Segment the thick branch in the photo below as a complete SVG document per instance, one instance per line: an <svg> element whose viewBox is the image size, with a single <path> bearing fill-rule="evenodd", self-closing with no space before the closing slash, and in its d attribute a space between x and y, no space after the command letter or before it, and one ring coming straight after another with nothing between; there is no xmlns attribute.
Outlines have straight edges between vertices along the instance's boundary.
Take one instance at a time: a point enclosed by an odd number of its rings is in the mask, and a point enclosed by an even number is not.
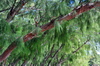
<svg viewBox="0 0 100 66"><path fill-rule="evenodd" d="M8 14L7 19L6 17L7 22L10 22L18 12L26 3L25 0L20 0L19 4L14 8L15 3L14 1L13 7ZM0 62L1 62L7 58L14 49L15 47L16 49L16 42L15 41L2 53L4 54L0 55ZM17 0L15 0L15 1L16 1Z"/></svg>
<svg viewBox="0 0 100 66"><path fill-rule="evenodd" d="M72 11L72 12L67 15L63 16L65 17L58 18L58 21L66 20L70 20L77 16L78 15L91 9L95 7L99 7L100 6L100 2L97 2L93 3L88 3L84 5L79 6ZM19 4L11 11L9 13L6 19L9 23L10 22L18 12L25 4L26 3L25 0L20 0ZM16 44L14 41L4 52L1 56L0 54L0 62L1 62L7 58L14 49L15 47L16 49ZM42 30L39 32L43 32L50 29L54 27L54 23L56 19L55 19L53 20L52 20L48 23L40 27ZM28 41L35 37L37 34L38 33L30 33L26 35L23 37L24 42ZM77 51L76 50L76 52L77 52Z"/></svg>
<svg viewBox="0 0 100 66"><path fill-rule="evenodd" d="M53 20L52 20L48 23L40 27L41 29L40 33L41 32L43 32L50 29L54 27L54 23L56 20L60 21L64 20L68 21L66 20L70 20L74 18L80 14L82 14L82 13L87 11L93 8L98 7L100 6L100 2L96 2L92 3L82 4L82 5L75 8L72 12L67 15L64 16L57 19L57 18ZM30 40L36 36L38 35L36 33L34 36L34 33L28 33L30 34L25 35L23 39L24 41L25 42Z"/></svg>
<svg viewBox="0 0 100 66"><path fill-rule="evenodd" d="M13 42L4 52L1 56L0 54L0 62L1 62L7 58L14 49L15 47L16 49L16 42Z"/></svg>

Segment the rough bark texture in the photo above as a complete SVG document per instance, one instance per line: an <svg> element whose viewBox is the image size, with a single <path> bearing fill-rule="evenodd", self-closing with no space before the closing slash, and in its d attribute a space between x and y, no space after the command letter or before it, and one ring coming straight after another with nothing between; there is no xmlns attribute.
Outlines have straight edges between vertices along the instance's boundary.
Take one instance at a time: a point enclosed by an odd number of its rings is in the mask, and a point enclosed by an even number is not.
<svg viewBox="0 0 100 66"><path fill-rule="evenodd" d="M16 49L16 42L14 42L2 53L4 54L0 55L0 62L1 62L7 58L14 49L15 47Z"/></svg>
<svg viewBox="0 0 100 66"><path fill-rule="evenodd" d="M20 1L16 7L15 5L15 9L13 4L12 8L8 14L6 19L8 23L9 21L10 23L11 19L12 21L15 16L19 11L26 3L26 0L20 0ZM16 42L14 42L2 53L4 54L0 55L0 62L1 62L7 58L14 49L15 47L16 49ZM15 0L15 1L16 1L17 0ZM14 2L14 4L15 4L15 3Z"/></svg>
<svg viewBox="0 0 100 66"><path fill-rule="evenodd" d="M62 17L56 20L60 21L65 20L70 20L77 16L78 15L91 9L95 7L100 7L100 2L95 2L93 3L88 3L77 7L70 13L69 14ZM11 21L18 12L23 6L24 4L25 6L25 4L24 0L20 0L19 4L11 11L10 12L8 15L6 20L9 22ZM14 41L4 52L1 56L0 54L0 62L1 62L7 58L14 49L15 47L16 49L16 44ZM40 27L42 30L39 32L43 32L50 29L54 27L54 23L56 21L54 20L52 21L51 21L48 23ZM28 34L23 37L24 42L31 40L33 38L38 34L35 33L30 33Z"/></svg>
<svg viewBox="0 0 100 66"><path fill-rule="evenodd" d="M65 21L70 20L74 18L78 15L91 9L96 7L100 7L100 2L96 2L92 3L82 4L82 5L75 8L74 9L72 12L62 17L57 19L59 21L65 20L67 20ZM51 20L50 22L40 27L42 30L39 32L43 32L50 29L54 27L54 24L55 20ZM26 35L25 35L23 39L24 41L25 42L30 40L36 36L36 33L34 36L34 33L30 33Z"/></svg>

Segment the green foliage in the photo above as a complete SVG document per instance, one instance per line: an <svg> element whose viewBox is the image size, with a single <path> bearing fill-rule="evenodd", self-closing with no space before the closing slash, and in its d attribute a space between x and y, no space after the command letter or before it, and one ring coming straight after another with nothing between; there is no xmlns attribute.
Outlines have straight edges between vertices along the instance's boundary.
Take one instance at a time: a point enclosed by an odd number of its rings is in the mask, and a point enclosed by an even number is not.
<svg viewBox="0 0 100 66"><path fill-rule="evenodd" d="M59 64L60 60L64 60L65 58L69 58L61 64L63 65L61 66L88 66L89 64L90 59L92 58L94 59L90 61L95 63L99 62L98 57L99 59L99 55L96 59L95 55L93 58L93 52L91 55L90 51L92 51L97 50L92 48L96 48L96 43L94 42L100 42L99 37L100 37L99 32L100 34L100 17L99 19L100 14L99 9L93 9L78 16L71 20L67 21L63 21L59 23L58 21L55 21L54 25L55 27L43 33L41 33L41 29L39 27L49 22L53 19L59 16L65 15L69 13L74 8L67 6L69 1L55 0L49 0L51 1L45 0L37 0L36 2L30 1L22 8L24 9L20 11L19 14L16 14L15 18L9 23L5 20L7 15L9 12L10 11L5 11L1 13L0 14L0 49L0 54L2 54L11 43L16 40L17 42L17 47L11 54L7 60L7 65L12 62L13 63L16 59L20 58L20 60L17 64L17 66L21 66L21 64L25 61L23 60L28 60L28 63L25 65L29 66L31 63L35 66L39 66L43 63L45 66L49 65L53 66ZM38 35L33 39L24 43L23 40L23 36L31 32L34 33L38 33ZM4 5L8 2L8 0L5 0L3 1L5 4L0 3L2 6L0 9L8 8L8 7L12 6L13 2L13 1L10 0L9 2L9 6ZM28 8L32 7L33 5L35 9L33 10L29 10L28 9L28 13L24 12L25 13L20 13L22 12ZM75 51L85 43L88 39L90 39L87 43L74 54L72 53ZM75 0L75 6L79 5L79 1L78 3L77 0ZM36 27L36 23L34 22L38 22L38 24ZM16 6L19 1L20 0L18 0L17 1ZM62 43L64 45L61 47ZM36 9L38 10L34 11Z"/></svg>

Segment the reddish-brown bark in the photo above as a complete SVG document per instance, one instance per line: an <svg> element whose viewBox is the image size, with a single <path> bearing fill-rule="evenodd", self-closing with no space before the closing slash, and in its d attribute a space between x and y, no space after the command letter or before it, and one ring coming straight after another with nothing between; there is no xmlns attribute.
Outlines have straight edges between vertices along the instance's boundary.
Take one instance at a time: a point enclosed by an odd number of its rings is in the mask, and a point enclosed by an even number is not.
<svg viewBox="0 0 100 66"><path fill-rule="evenodd" d="M26 42L26 41L31 39L35 37L34 36L38 35L36 33L32 34L34 33L30 33L28 34L25 36L24 36L23 40L24 38L24 42Z"/></svg>
<svg viewBox="0 0 100 66"><path fill-rule="evenodd" d="M20 0L20 1L17 6L14 7L15 3L14 4L12 7L12 8L8 14L6 20L8 22L10 22L19 11L26 3L26 1L24 0ZM16 49L16 42L14 42L2 53L4 54L0 55L0 62L1 62L7 58L14 49L15 47ZM16 1L17 0L15 0L15 1Z"/></svg>
<svg viewBox="0 0 100 66"><path fill-rule="evenodd" d="M67 20L65 21L70 20L74 18L78 15L91 9L95 7L99 7L100 6L100 2L96 2L92 3L82 4L82 5L75 8L74 9L72 12L58 19L58 21ZM54 24L55 20L54 20L52 21L51 21L48 23L40 27L42 30L39 32L43 32L50 29L54 27ZM34 36L34 33L30 35L30 33L26 35L25 35L23 39L25 42L30 40L36 36L35 34Z"/></svg>
<svg viewBox="0 0 100 66"><path fill-rule="evenodd" d="M76 8L70 13L69 14L62 17L57 20L59 21L66 20L70 20L77 16L78 15L91 9L95 7L99 7L100 6L100 2L96 2L94 3L90 3L83 5L79 6ZM0 54L0 62L1 62L7 58L14 49L15 47L16 49L16 42L13 42L4 52L1 56ZM43 32L50 29L54 27L54 24L55 20L52 21L40 27L42 30L39 32ZM28 41L35 37L37 34L35 33L30 33L26 35L23 37L24 42ZM22 7L23 5L22 3L22 6L17 8L16 6L15 13L14 11L12 15L14 16L9 15L9 17L7 19L8 22L12 20L12 19L18 12ZM24 2L24 4L25 4L25 3Z"/></svg>
<svg viewBox="0 0 100 66"><path fill-rule="evenodd" d="M14 49L15 47L16 49L16 42L14 42L2 53L4 54L0 55L0 62L1 62L7 58Z"/></svg>

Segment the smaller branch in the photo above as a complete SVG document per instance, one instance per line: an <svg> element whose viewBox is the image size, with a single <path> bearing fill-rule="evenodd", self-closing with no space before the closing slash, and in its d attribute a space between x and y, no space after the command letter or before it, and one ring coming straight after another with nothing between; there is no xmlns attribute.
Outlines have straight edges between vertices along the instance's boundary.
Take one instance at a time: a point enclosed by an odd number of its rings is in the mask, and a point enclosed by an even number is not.
<svg viewBox="0 0 100 66"><path fill-rule="evenodd" d="M55 53L52 57L53 59L57 54L60 50L61 50L64 45L63 43L60 47Z"/></svg>
<svg viewBox="0 0 100 66"><path fill-rule="evenodd" d="M1 10L0 11L1 12L3 12L11 9L11 7L9 7L9 8Z"/></svg>
<svg viewBox="0 0 100 66"><path fill-rule="evenodd" d="M53 58L49 61L48 66L49 66L52 60L58 53L62 48L64 45L63 43L60 47L55 53L52 57Z"/></svg>
<svg viewBox="0 0 100 66"><path fill-rule="evenodd" d="M84 44L79 47L79 48L72 52L72 54L74 54L80 50L90 39L89 39L85 42L84 43ZM68 57L62 60L61 59L57 65L58 66L62 64L64 62L69 59L69 55Z"/></svg>
<svg viewBox="0 0 100 66"><path fill-rule="evenodd" d="M79 51L77 50L79 50L90 40L88 39L84 44L79 47L79 48L72 52L73 54L77 52Z"/></svg>
<svg viewBox="0 0 100 66"><path fill-rule="evenodd" d="M8 13L6 20L7 20L7 22L9 22L14 19L13 18L15 17L16 14L18 13L21 8L28 2L25 2L25 0L20 0L20 1L17 6L15 6L15 8L12 6L12 8L11 11ZM15 5L15 4L14 5Z"/></svg>
<svg viewBox="0 0 100 66"><path fill-rule="evenodd" d="M53 44L53 45L50 52L49 53L43 60L43 61L40 66L44 66L44 65L48 59L49 58L52 56L53 51L55 44Z"/></svg>

